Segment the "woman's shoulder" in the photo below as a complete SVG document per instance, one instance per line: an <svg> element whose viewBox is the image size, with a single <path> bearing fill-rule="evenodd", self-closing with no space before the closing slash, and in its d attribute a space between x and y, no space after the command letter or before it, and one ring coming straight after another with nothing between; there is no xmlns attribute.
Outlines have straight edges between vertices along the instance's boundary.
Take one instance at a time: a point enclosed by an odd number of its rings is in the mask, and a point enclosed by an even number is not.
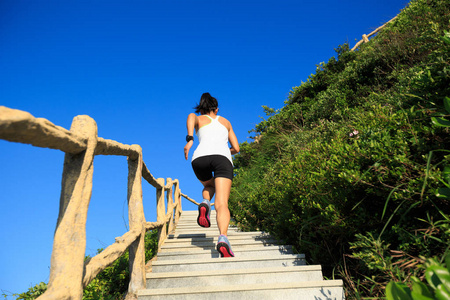
<svg viewBox="0 0 450 300"><path fill-rule="evenodd" d="M222 124L229 130L231 126L231 124L226 118L222 116L218 116L219 118L219 122Z"/></svg>
<svg viewBox="0 0 450 300"><path fill-rule="evenodd" d="M193 119L197 120L197 115L195 113L191 113L188 115L188 119Z"/></svg>
<svg viewBox="0 0 450 300"><path fill-rule="evenodd" d="M218 115L219 119L220 121L220 119L225 121L229 122L224 116L220 115Z"/></svg>

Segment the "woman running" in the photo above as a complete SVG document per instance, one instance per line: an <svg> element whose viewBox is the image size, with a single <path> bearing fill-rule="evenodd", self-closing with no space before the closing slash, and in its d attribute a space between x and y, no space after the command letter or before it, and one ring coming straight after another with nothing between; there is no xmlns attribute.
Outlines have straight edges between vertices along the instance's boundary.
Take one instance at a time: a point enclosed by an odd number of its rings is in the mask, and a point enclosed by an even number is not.
<svg viewBox="0 0 450 300"><path fill-rule="evenodd" d="M228 207L228 203L233 177L233 165L231 155L235 154L239 152L239 144L230 122L226 119L217 115L218 111L218 101L207 92L201 95L200 103L195 107L195 111L199 116L193 113L189 114L187 121L187 130L188 134L186 138L187 143L184 149L185 158L187 161L190 148L192 147L194 138L193 135L195 129L199 140L199 144L192 157L192 167L196 176L204 187L202 193L203 201L199 206L199 215L196 222L203 227L210 227L210 221L211 199L215 194L215 206L217 218L217 224L219 229L220 235L218 240L217 249L222 257L235 257L227 237L227 231L230 220L230 213ZM227 145L229 141L231 148Z"/></svg>

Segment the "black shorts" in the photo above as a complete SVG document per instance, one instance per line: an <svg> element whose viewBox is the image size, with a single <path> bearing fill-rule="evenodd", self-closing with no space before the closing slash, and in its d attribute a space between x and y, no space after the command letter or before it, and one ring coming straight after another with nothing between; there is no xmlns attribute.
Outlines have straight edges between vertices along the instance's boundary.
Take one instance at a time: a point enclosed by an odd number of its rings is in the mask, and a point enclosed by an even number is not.
<svg viewBox="0 0 450 300"><path fill-rule="evenodd" d="M222 155L209 155L205 156L199 157L192 161L192 167L197 178L201 181L207 181L214 177L214 178L223 177L233 180L233 166L229 159Z"/></svg>

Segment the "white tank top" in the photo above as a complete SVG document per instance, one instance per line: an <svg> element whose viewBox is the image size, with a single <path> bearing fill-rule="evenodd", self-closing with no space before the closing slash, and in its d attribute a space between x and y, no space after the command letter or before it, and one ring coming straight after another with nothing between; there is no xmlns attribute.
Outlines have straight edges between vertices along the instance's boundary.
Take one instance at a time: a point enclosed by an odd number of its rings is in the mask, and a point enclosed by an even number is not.
<svg viewBox="0 0 450 300"><path fill-rule="evenodd" d="M192 157L192 161L199 157L210 155L222 155L228 158L232 164L231 152L228 144L228 129L224 125L219 122L219 115L214 119L208 116L207 116L211 121L209 124L205 125L198 129L197 134L196 132L199 142L199 144L194 152Z"/></svg>

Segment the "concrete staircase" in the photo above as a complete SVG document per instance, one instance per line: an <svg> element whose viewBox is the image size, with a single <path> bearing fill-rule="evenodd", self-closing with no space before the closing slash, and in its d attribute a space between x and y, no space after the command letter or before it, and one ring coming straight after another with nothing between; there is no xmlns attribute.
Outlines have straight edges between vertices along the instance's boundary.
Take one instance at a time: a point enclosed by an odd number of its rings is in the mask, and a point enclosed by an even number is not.
<svg viewBox="0 0 450 300"><path fill-rule="evenodd" d="M157 255L157 259L152 264L152 272L147 273L147 289L139 291L138 299L142 300L153 299L256 299L260 300L269 299L334 299L339 300L344 299L344 295L341 280L323 280L320 265L306 265L304 254L293 254L290 246L278 245L276 241L268 235L262 232L240 232L234 227L229 228L228 235L235 258L220 258L219 253L215 249L219 233L215 221L215 210L211 214L211 228L202 228L196 224L197 211L183 211L181 218L174 234L170 235Z"/></svg>

